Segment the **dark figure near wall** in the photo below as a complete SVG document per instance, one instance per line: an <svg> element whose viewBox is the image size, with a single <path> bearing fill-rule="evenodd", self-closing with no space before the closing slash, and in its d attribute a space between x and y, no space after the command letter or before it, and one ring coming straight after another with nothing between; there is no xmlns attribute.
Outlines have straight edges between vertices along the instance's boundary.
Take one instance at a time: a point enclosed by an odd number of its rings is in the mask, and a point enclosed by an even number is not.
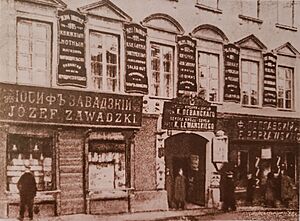
<svg viewBox="0 0 300 221"><path fill-rule="evenodd" d="M186 179L184 175L183 176L183 172L182 168L180 168L178 174L175 179L174 190L174 200L176 204L177 209L182 208L180 209L185 209L186 187Z"/></svg>
<svg viewBox="0 0 300 221"><path fill-rule="evenodd" d="M19 188L20 198L20 203L19 220L23 220L26 207L27 205L29 218L31 221L33 218L33 210L34 198L36 195L37 188L36 187L36 183L35 179L33 175L30 171L30 167L29 162L25 161L24 166L25 164L25 172L20 178L17 184L18 190Z"/></svg>
<svg viewBox="0 0 300 221"><path fill-rule="evenodd" d="M276 190L274 174L271 172L269 172L267 176L266 186L265 195L265 205L268 207L275 207L275 188Z"/></svg>
<svg viewBox="0 0 300 221"><path fill-rule="evenodd" d="M291 178L287 175L285 170L282 170L281 173L281 197L283 205L287 208L290 206L290 200L291 202L294 196L294 184L292 178Z"/></svg>
<svg viewBox="0 0 300 221"><path fill-rule="evenodd" d="M252 174L248 174L247 176L247 180L246 195L246 204L250 206L253 205L253 201L255 188L256 184L256 180L253 176Z"/></svg>
<svg viewBox="0 0 300 221"><path fill-rule="evenodd" d="M234 193L235 187L233 179L233 172L229 171L230 172L226 172L221 179L221 192L222 208L223 211L226 212L230 209L230 210L235 211L236 209L236 204L235 195Z"/></svg>

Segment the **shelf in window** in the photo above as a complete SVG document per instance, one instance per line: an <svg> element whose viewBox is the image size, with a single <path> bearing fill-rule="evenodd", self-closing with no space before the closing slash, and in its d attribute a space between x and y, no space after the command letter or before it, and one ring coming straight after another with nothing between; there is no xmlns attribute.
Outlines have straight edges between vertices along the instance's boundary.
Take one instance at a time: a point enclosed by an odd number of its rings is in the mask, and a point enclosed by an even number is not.
<svg viewBox="0 0 300 221"><path fill-rule="evenodd" d="M274 25L278 28L279 28L292 31L297 31L297 27L289 26L291 25L286 25L278 23L277 23Z"/></svg>
<svg viewBox="0 0 300 221"><path fill-rule="evenodd" d="M207 10L205 11L210 11L215 13L222 14L222 10L221 10L217 8L210 7L199 3L195 3L197 4L195 6L200 9Z"/></svg>
<svg viewBox="0 0 300 221"><path fill-rule="evenodd" d="M255 23L262 24L263 22L261 19L253 17L240 14L240 15L237 16L243 20L251 21Z"/></svg>

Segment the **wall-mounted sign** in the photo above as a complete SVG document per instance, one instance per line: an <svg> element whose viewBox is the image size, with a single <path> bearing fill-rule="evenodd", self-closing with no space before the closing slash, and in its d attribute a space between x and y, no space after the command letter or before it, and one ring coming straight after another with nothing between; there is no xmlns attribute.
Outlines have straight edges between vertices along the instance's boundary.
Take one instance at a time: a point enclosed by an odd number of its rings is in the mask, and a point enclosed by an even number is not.
<svg viewBox="0 0 300 221"><path fill-rule="evenodd" d="M0 121L32 123L52 124L101 127L106 126L129 127L140 127L142 116L142 96L132 96L115 94L99 93L81 91L47 88L6 84L0 83Z"/></svg>
<svg viewBox="0 0 300 221"><path fill-rule="evenodd" d="M272 158L271 147L265 147L261 149L261 159L271 159Z"/></svg>
<svg viewBox="0 0 300 221"><path fill-rule="evenodd" d="M215 131L216 121L217 117L216 106L212 106L206 101L200 98L190 98L180 97L174 99L170 102L166 102L164 103L162 123L162 128L165 129L183 130L202 131Z"/></svg>
<svg viewBox="0 0 300 221"><path fill-rule="evenodd" d="M194 40L189 36L181 36L183 37L178 36L177 38L178 52L178 94L181 94L187 91L190 92L196 92L197 90L196 68L196 41Z"/></svg>
<svg viewBox="0 0 300 221"><path fill-rule="evenodd" d="M236 132L233 139L242 140L246 140L273 141L290 142L294 143L296 142L300 142L300 120L290 119L283 119L285 118L277 119L268 118L264 119L252 117L246 117L244 118L239 118L234 120L235 124L234 129Z"/></svg>
<svg viewBox="0 0 300 221"><path fill-rule="evenodd" d="M264 57L264 82L263 101L263 105L266 106L276 107L277 105L277 97L276 78L276 62L277 58L276 55L275 55L271 53L266 53L268 54L264 54L263 59Z"/></svg>
<svg viewBox="0 0 300 221"><path fill-rule="evenodd" d="M85 42L84 44L85 17L77 12L70 10L63 11L59 11L59 54L58 77L58 85L69 85L73 86L86 87L87 77L86 78L85 57Z"/></svg>
<svg viewBox="0 0 300 221"><path fill-rule="evenodd" d="M212 153L212 162L216 163L223 162L228 162L228 137L226 136L223 136L219 137L214 137L213 139L212 146L213 144Z"/></svg>
<svg viewBox="0 0 300 221"><path fill-rule="evenodd" d="M227 101L240 102L240 92L239 71L239 63L240 49L236 46L233 44L227 44L229 45L224 45L224 78L225 76L224 83L224 101Z"/></svg>
<svg viewBox="0 0 300 221"><path fill-rule="evenodd" d="M125 88L126 92L133 92L144 93L144 94L148 93L148 82L146 66L146 43L147 29L138 24L124 24L125 38L125 45L126 69L125 84Z"/></svg>

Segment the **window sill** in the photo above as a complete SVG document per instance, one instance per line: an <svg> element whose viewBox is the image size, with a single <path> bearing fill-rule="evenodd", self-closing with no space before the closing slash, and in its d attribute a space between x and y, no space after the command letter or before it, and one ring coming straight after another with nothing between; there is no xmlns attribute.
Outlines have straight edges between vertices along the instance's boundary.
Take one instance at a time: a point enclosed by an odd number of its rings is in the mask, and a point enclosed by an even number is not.
<svg viewBox="0 0 300 221"><path fill-rule="evenodd" d="M222 10L221 10L217 8L210 7L199 3L195 3L197 4L195 6L200 9L207 10L205 11L210 11L215 13L222 14Z"/></svg>
<svg viewBox="0 0 300 221"><path fill-rule="evenodd" d="M242 16L241 14L237 16L243 20L251 21L255 23L261 24L264 22L262 20L257 18L243 15Z"/></svg>
<svg viewBox="0 0 300 221"><path fill-rule="evenodd" d="M262 107L257 105L251 105L241 104L242 107L247 108L260 109L262 109Z"/></svg>
<svg viewBox="0 0 300 221"><path fill-rule="evenodd" d="M291 109L277 108L278 111L289 112L295 112L293 111L295 110Z"/></svg>
<svg viewBox="0 0 300 221"><path fill-rule="evenodd" d="M278 28L287 30L294 31L296 32L297 30L297 28L292 26L280 24L281 23L277 23L274 25Z"/></svg>

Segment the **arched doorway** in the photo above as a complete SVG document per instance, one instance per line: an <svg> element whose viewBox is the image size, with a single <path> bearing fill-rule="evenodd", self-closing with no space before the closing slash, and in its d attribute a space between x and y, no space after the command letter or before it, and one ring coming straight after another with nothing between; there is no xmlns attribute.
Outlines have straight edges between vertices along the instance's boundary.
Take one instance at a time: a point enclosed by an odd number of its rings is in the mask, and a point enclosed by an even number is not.
<svg viewBox="0 0 300 221"><path fill-rule="evenodd" d="M202 206L206 205L205 204L205 181L206 149L206 145L208 141L204 138L198 135L194 134L181 133L170 137L165 140L165 155L166 167L170 172L172 179L171 185L166 186L167 191L169 196L173 196L174 181L179 169L182 168L184 175L187 179L186 185L187 191L186 202L189 204L194 204Z"/></svg>

